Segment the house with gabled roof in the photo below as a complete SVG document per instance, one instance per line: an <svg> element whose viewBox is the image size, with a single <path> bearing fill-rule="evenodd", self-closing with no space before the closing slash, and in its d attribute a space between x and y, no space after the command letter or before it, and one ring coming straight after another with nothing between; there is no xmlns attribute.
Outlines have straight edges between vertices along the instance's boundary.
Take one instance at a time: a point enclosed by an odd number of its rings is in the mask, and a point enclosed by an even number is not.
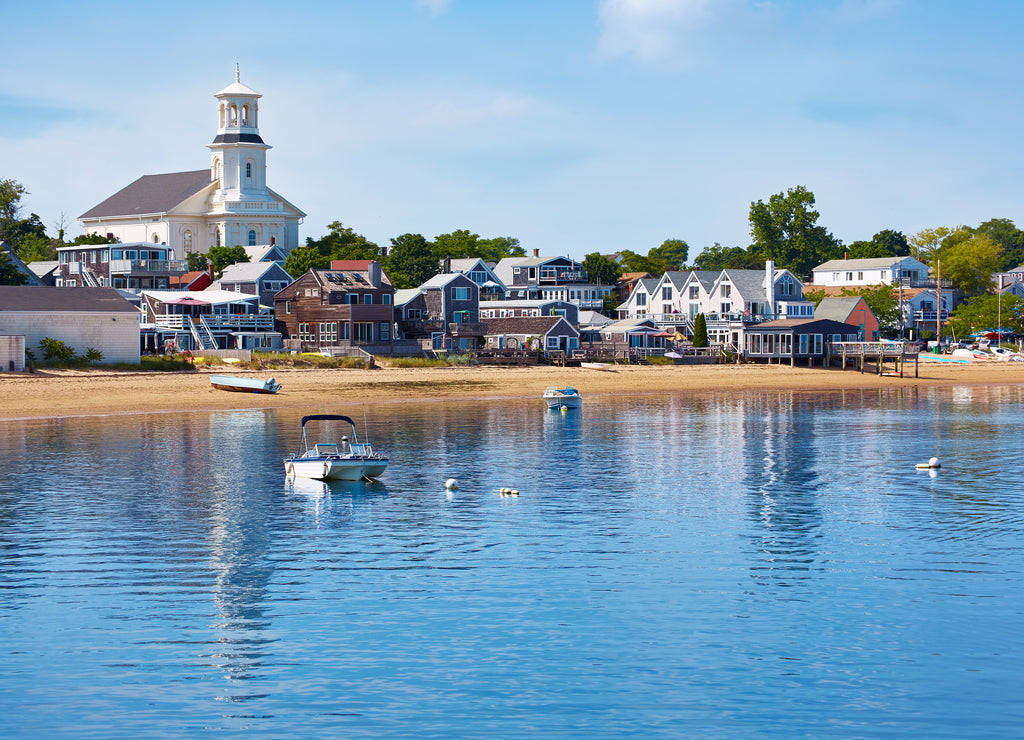
<svg viewBox="0 0 1024 740"><path fill-rule="evenodd" d="M275 295L275 326L281 333L287 346L293 349L310 350L337 348L363 348L367 351L392 353L394 349L394 315L393 300L395 288L377 260L334 260L328 270L309 270Z"/></svg>
<svg viewBox="0 0 1024 740"><path fill-rule="evenodd" d="M282 348L282 336L275 328L272 312L260 306L259 295L210 288L200 291L178 290L141 290L142 330L143 343L147 350L158 351L169 346L170 341L179 350L233 349L273 350Z"/></svg>
<svg viewBox="0 0 1024 740"><path fill-rule="evenodd" d="M404 323L399 326L403 337L420 340L429 336L432 349L461 350L471 350L479 347L487 327L480 319L480 286L467 275L459 272L438 274L425 282L416 289L422 296L422 313L418 321Z"/></svg>
<svg viewBox="0 0 1024 740"><path fill-rule="evenodd" d="M503 300L507 291L505 286L490 265L481 258L458 258L449 260L449 272L457 272L466 275L480 287L480 300Z"/></svg>
<svg viewBox="0 0 1024 740"><path fill-rule="evenodd" d="M266 185L266 153L271 147L264 142L258 129L258 102L261 95L240 82L237 66L234 83L215 94L218 126L213 142L207 145L210 151L210 166L206 169L142 176L78 217L86 234L96 234L127 243L150 242L167 248L173 253L168 259L181 259L191 252L207 253L212 246L236 246L276 245L286 252L298 245L298 226L305 213Z"/></svg>
<svg viewBox="0 0 1024 740"><path fill-rule="evenodd" d="M654 294L660 280L655 278L642 278L636 282L632 292L624 303L620 304L616 309L619 319L645 317L650 313Z"/></svg>
<svg viewBox="0 0 1024 740"><path fill-rule="evenodd" d="M582 309L601 310L604 304L604 298L614 292L614 286L591 283L581 263L568 257L541 257L538 250L534 250L534 257L515 257L502 259L494 268L494 272L505 287L507 299L529 299L563 300L573 303Z"/></svg>
<svg viewBox="0 0 1024 740"><path fill-rule="evenodd" d="M23 348L42 358L40 343L45 337L61 341L83 356L91 349L97 350L103 355L102 363L139 363L141 353L139 311L113 288L83 288L77 289L42 286L0 286L0 334L25 337Z"/></svg>
<svg viewBox="0 0 1024 740"><path fill-rule="evenodd" d="M250 262L236 263L226 267L215 286L223 290L258 295L262 306L273 307L275 295L292 282L292 278L279 263L272 261L265 262Z"/></svg>
<svg viewBox="0 0 1024 740"><path fill-rule="evenodd" d="M532 316L530 317L512 317L487 319L486 324L485 346L489 349L540 349L546 352L562 351L568 352L579 348L579 330L562 316Z"/></svg>
<svg viewBox="0 0 1024 740"><path fill-rule="evenodd" d="M868 304L862 296L843 296L839 297L827 297L821 300L814 311L814 318L826 319L845 323L857 328L857 341L877 341L879 337L879 324Z"/></svg>
<svg viewBox="0 0 1024 740"><path fill-rule="evenodd" d="M904 286L909 287L923 286L928 278L929 269L926 264L910 256L830 260L812 269L812 284L816 286L854 286L896 284L902 281Z"/></svg>

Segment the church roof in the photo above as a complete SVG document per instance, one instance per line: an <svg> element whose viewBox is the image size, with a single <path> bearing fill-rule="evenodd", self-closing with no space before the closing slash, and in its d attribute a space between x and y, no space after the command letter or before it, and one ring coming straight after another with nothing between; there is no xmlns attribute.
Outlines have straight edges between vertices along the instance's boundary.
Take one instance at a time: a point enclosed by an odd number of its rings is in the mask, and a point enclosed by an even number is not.
<svg viewBox="0 0 1024 740"><path fill-rule="evenodd" d="M143 176L78 217L81 219L165 213L212 183L209 168L192 171Z"/></svg>

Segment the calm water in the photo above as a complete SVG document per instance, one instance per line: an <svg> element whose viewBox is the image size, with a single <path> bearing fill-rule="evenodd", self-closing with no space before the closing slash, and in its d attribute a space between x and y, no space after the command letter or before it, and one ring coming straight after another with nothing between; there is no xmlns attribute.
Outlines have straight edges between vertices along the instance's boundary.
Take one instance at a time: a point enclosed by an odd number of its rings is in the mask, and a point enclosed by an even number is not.
<svg viewBox="0 0 1024 740"><path fill-rule="evenodd" d="M392 737L1004 738L1024 735L1024 497L1019 470L1024 437L1024 388L913 390L825 394L753 393L739 396L588 398L580 412L548 412L538 400L366 406L369 439L392 456L381 483L287 484L279 458L297 446L299 412L243 411L0 423L0 733L9 738ZM935 454L944 464L937 476L913 467ZM363 408L308 409L346 413L363 422ZM517 499L497 495L503 485L521 490ZM450 476L462 484L453 494L443 488Z"/></svg>

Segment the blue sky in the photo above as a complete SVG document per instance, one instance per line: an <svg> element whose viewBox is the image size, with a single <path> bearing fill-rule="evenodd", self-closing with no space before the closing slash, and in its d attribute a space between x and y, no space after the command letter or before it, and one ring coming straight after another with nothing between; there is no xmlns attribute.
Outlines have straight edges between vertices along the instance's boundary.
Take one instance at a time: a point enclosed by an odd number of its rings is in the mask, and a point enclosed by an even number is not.
<svg viewBox="0 0 1024 740"><path fill-rule="evenodd" d="M335 219L381 245L404 232L427 236L467 228L483 237L512 236L544 255L647 250L670 238L689 242L691 258L706 245L747 246L749 203L802 184L816 194L821 223L847 244L888 228L911 234L923 228L1009 218L1022 227L1021 145L1024 3L1014 1L890 0L401 0L218 4L202 3L42 2L4 7L5 73L0 78L0 176L26 185L25 214L36 211L52 233L62 212L78 234L77 216L142 175L205 168L216 126L214 93L231 83L237 61L243 82L261 93L260 130L268 144L268 185L308 213L299 237L320 237Z"/></svg>

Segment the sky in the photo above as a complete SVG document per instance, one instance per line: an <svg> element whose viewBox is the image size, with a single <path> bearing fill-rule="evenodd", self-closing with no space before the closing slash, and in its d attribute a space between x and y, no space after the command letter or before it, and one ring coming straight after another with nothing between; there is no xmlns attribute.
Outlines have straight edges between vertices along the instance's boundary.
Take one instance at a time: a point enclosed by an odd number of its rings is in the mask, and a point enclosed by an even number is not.
<svg viewBox="0 0 1024 740"><path fill-rule="evenodd" d="M3 4L4 72L0 76L0 177L24 184L23 216L36 212L52 235L63 217L71 237L82 232L76 217L143 175L207 168L216 130L216 92L232 83L237 62L242 82L260 93L259 132L269 145L267 185L307 213L299 239L322 237L335 220L383 247L404 233L434 236L465 228L483 238L516 237L529 254L573 256L629 250L643 254L670 238L688 242L691 261L706 245L748 246L750 204L801 185L815 194L820 223L846 244L888 228L905 233L1007 217L1024 227L1021 147L1024 2L996 0L381 0L210 3L40 2Z"/></svg>

